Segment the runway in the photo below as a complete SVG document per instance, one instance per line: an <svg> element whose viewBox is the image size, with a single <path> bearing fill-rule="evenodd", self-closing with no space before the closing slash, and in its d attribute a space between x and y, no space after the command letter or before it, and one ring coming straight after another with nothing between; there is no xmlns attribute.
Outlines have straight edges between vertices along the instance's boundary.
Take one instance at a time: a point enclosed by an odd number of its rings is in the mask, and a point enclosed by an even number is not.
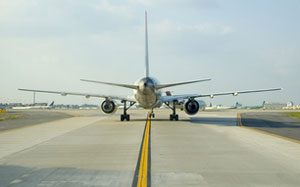
<svg viewBox="0 0 300 187"><path fill-rule="evenodd" d="M151 177L151 186L300 186L300 144L281 138L257 132L247 128L236 126L236 116L238 111L225 111L203 112L191 118L180 112L180 121L168 121L170 110L162 109L156 111L156 118L151 121ZM130 110L132 122L120 122L118 114L111 116L106 116L95 111L72 111L68 113L77 114L73 117L0 132L0 186L20 186L24 187L43 186L132 186L145 126L146 110Z"/></svg>

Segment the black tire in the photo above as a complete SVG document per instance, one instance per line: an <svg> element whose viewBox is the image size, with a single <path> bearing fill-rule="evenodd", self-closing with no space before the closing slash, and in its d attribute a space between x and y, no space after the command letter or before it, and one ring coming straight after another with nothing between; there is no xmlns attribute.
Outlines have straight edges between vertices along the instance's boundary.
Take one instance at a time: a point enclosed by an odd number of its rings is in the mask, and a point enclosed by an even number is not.
<svg viewBox="0 0 300 187"><path fill-rule="evenodd" d="M175 115L175 119L177 122L179 118L178 115Z"/></svg>
<svg viewBox="0 0 300 187"><path fill-rule="evenodd" d="M128 115L126 117L128 122L129 120L130 122L130 115Z"/></svg>
<svg viewBox="0 0 300 187"><path fill-rule="evenodd" d="M120 118L121 121L124 121L124 115L121 115Z"/></svg>
<svg viewBox="0 0 300 187"><path fill-rule="evenodd" d="M170 117L170 121L173 121L173 115L171 113Z"/></svg>

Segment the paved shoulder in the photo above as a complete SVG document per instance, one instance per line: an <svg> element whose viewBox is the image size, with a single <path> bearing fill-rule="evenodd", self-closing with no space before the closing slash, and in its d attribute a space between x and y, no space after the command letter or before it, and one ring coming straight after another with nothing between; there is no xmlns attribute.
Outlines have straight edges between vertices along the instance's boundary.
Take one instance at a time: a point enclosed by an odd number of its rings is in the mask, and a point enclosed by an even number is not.
<svg viewBox="0 0 300 187"><path fill-rule="evenodd" d="M278 135L298 140L300 140L300 120L298 119L288 117L285 113L281 112L280 113L272 112L253 112L249 113L243 113L241 116L242 124L245 126L265 131Z"/></svg>
<svg viewBox="0 0 300 187"><path fill-rule="evenodd" d="M12 129L17 128L34 125L46 122L48 122L72 117L72 115L61 112L48 111L48 110L33 111L29 110L31 111L11 111L6 114L8 115L17 116L16 119L9 119L1 121L0 122L0 131Z"/></svg>

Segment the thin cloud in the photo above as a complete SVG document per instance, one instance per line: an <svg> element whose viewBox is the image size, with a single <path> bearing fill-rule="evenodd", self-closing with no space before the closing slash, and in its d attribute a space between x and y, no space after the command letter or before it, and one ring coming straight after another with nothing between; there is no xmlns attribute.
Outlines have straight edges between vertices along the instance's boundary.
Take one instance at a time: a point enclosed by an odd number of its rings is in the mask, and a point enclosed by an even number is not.
<svg viewBox="0 0 300 187"><path fill-rule="evenodd" d="M207 75L213 78L213 82L209 83L212 90L227 90L231 88L262 88L270 86L280 86L285 88L294 102L299 103L299 88L294 85L299 76L299 31L299 11L291 11L289 7L298 5L293 2L278 3L274 2L271 7L266 3L258 1L249 2L250 8L241 2L227 2L215 0L99 0L86 1L78 0L0 0L0 61L2 78L0 82L3 86L1 98L13 98L9 101L27 100L31 103L31 94L27 94L17 91L18 87L76 91L84 90L102 93L112 93L111 88L85 84L77 80L81 78L93 78L105 81L122 82L133 82L144 73L144 10L149 10L149 44L151 67L151 73L163 82L174 79L174 75L167 73L170 68L186 79ZM66 103L78 103L78 97L60 97L55 95L53 100ZM183 92L205 92L210 91L205 88L196 86L184 88ZM223 97L219 101L230 103L237 98ZM45 100L53 96L40 94ZM119 90L121 95L126 95L126 90ZM259 8L263 10L268 9L268 16ZM247 99L242 102L254 103ZM279 101L285 101L286 97L282 97ZM0 102L6 102L9 100L3 99ZM294 88L295 92L287 91ZM279 9L283 14L278 14ZM250 95L249 98L257 99Z"/></svg>
<svg viewBox="0 0 300 187"><path fill-rule="evenodd" d="M234 32L234 30L231 26L227 25L218 24L212 23L201 23L189 24L185 24L173 22L169 20L162 20L161 22L157 23L152 26L154 31L158 33L170 33L174 32L179 33L196 33L206 35L224 35L229 34Z"/></svg>
<svg viewBox="0 0 300 187"><path fill-rule="evenodd" d="M132 12L128 6L119 4L112 4L111 1L105 0L101 0L100 3L95 6L95 7L98 11L102 11L111 14L124 17L124 16L128 18L132 18L134 17Z"/></svg>
<svg viewBox="0 0 300 187"><path fill-rule="evenodd" d="M273 67L274 68L270 69L275 75L281 76L285 76L298 73L297 71L299 67L300 57L300 53L299 55L298 49L292 48L275 48L265 51L264 55L267 60L266 59L267 64L271 67Z"/></svg>
<svg viewBox="0 0 300 187"><path fill-rule="evenodd" d="M179 6L182 8L189 8L206 9L219 8L219 3L215 0L174 0L128 0L128 2L134 5L153 6L158 6L165 5L172 6L176 7Z"/></svg>

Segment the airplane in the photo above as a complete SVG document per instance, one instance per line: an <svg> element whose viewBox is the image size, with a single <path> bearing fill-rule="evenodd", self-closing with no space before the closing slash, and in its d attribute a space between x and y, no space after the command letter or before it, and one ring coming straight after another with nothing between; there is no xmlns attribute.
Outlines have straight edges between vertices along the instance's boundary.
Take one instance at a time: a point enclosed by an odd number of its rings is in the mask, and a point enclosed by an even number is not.
<svg viewBox="0 0 300 187"><path fill-rule="evenodd" d="M132 84L127 84L115 83L91 80L83 79L79 79L82 81L126 88L133 90L133 98L127 97L123 97L112 95L93 94L87 93L70 92L60 91L53 91L30 89L24 89L20 88L21 91L38 92L46 93L59 94L63 96L70 95L84 96L87 98L93 97L102 98L106 99L102 102L101 107L102 111L107 114L114 114L119 107L116 102L118 99L123 105L123 113L120 117L121 122L125 120L130 121L130 116L126 111L134 105L150 110L151 117L155 117L153 110L162 106L162 104L166 104L172 111L169 118L172 122L173 120L178 121L179 118L176 112L176 106L179 101L184 101L184 106L183 108L186 114L190 115L194 115L200 110L200 105L196 98L208 97L212 98L216 96L229 95L238 96L236 95L247 93L262 92L282 90L280 88L262 89L254 90L240 91L219 93L205 94L196 94L174 95L162 95L162 89L176 86L189 84L207 81L212 80L208 78L190 81L172 83L168 84L160 84L154 77L150 77L149 70L148 39L148 35L147 12L145 10L145 77L139 79L136 83Z"/></svg>
<svg viewBox="0 0 300 187"><path fill-rule="evenodd" d="M52 101L52 102L46 105L42 104L37 104L25 106L19 106L13 107L11 108L15 110L19 110L34 109L52 109L54 105L54 101Z"/></svg>

